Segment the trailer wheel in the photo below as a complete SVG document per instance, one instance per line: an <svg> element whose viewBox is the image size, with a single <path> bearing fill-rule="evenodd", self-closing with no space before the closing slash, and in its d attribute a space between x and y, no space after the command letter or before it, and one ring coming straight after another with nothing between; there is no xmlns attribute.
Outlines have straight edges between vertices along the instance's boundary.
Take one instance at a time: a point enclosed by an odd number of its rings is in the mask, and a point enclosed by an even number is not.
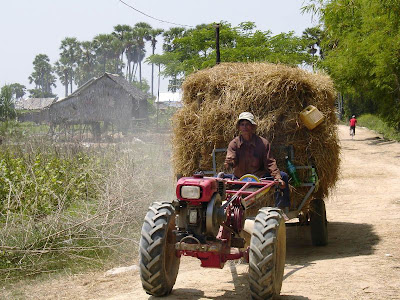
<svg viewBox="0 0 400 300"><path fill-rule="evenodd" d="M155 202L150 207L145 217L141 232L139 261L140 267L140 275L143 287L148 294L156 296L164 296L170 294L175 283L179 269L180 259L176 254L175 247L176 238L173 231L175 228L175 211L170 202Z"/></svg>
<svg viewBox="0 0 400 300"><path fill-rule="evenodd" d="M328 234L326 214L325 204L322 199L316 199L310 202L310 225L312 244L315 246L323 246L327 245L328 241Z"/></svg>
<svg viewBox="0 0 400 300"><path fill-rule="evenodd" d="M284 219L279 208L267 208L265 207L260 209L256 217L250 242L249 265L249 282L252 299L272 299L275 295L279 295L282 285L285 262L286 254L286 232Z"/></svg>

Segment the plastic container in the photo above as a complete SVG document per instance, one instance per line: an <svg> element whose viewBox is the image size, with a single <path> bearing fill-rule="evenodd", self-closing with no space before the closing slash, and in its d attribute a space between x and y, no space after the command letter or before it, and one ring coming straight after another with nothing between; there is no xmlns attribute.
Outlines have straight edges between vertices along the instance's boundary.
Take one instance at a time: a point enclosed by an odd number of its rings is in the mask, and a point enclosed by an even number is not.
<svg viewBox="0 0 400 300"><path fill-rule="evenodd" d="M301 120L308 129L311 130L318 126L320 124L321 124L324 118L323 114L315 107L312 105L308 105L304 110L300 112L300 118Z"/></svg>
<svg viewBox="0 0 400 300"><path fill-rule="evenodd" d="M298 175L296 169L296 168L293 164L289 159L287 155L285 158L286 160L286 164L287 170L289 174L290 175L293 182L292 183L293 186L295 187L299 187L301 184L300 179L299 181Z"/></svg>

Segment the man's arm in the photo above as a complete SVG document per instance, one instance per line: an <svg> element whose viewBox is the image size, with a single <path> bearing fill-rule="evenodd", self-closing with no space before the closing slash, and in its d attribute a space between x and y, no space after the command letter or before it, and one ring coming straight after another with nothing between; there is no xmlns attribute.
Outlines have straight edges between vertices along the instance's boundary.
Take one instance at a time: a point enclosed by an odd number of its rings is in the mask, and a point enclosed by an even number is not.
<svg viewBox="0 0 400 300"><path fill-rule="evenodd" d="M276 161L271 155L270 151L271 147L269 142L265 140L264 142L265 150L264 161L264 165L268 170L272 177L273 176L277 181L282 180L280 173L280 171L277 166Z"/></svg>
<svg viewBox="0 0 400 300"><path fill-rule="evenodd" d="M230 167L232 168L236 166L237 164L237 157L236 152L237 146L235 141L233 139L229 144L227 150L227 152L224 164L225 168L229 168Z"/></svg>

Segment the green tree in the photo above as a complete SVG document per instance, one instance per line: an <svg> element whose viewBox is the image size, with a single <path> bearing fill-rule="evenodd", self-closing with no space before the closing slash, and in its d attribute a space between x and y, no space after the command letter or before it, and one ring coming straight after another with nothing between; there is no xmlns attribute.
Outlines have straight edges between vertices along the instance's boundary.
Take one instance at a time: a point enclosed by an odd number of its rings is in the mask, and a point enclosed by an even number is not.
<svg viewBox="0 0 400 300"><path fill-rule="evenodd" d="M333 78L339 91L346 95L347 103L345 107L356 109L362 113L377 112L390 123L400 129L400 21L399 17L400 0L392 0L372 1L364 0L337 0L325 1L319 0L309 2L306 9L317 13L324 29L324 34L321 45L324 50L324 60L321 64ZM347 110L347 114L353 113Z"/></svg>
<svg viewBox="0 0 400 300"><path fill-rule="evenodd" d="M127 49L129 43L128 42L128 38L130 37L130 33L132 33L132 27L128 25L116 25L112 34L113 35L121 42L121 46L120 51L121 51L120 60L120 66L123 66L124 54Z"/></svg>
<svg viewBox="0 0 400 300"><path fill-rule="evenodd" d="M1 88L0 95L0 118L2 121L6 121L11 119L15 119L16 115L14 104L12 97L13 93L12 88L10 85L6 85Z"/></svg>
<svg viewBox="0 0 400 300"><path fill-rule="evenodd" d="M65 97L68 96L68 86L70 86L70 93L74 92L73 91L73 82L75 78L76 74L76 68L78 67L78 63L81 56L81 51L80 44L76 38L70 38L68 37L61 41L61 45L59 49L61 50L60 55L60 59L56 62L55 66L55 70L61 82L65 87Z"/></svg>
<svg viewBox="0 0 400 300"><path fill-rule="evenodd" d="M119 59L122 47L122 42L112 34L99 34L94 38L93 43L97 63L96 74L107 72L120 74L122 68L121 63Z"/></svg>
<svg viewBox="0 0 400 300"><path fill-rule="evenodd" d="M157 42L157 37L165 30L161 29L151 29L149 33L152 49L152 55L156 54L155 53L156 46ZM154 63L151 63L152 68L151 71L151 96L154 97Z"/></svg>
<svg viewBox="0 0 400 300"><path fill-rule="evenodd" d="M252 61L282 63L297 65L305 63L311 63L312 57L307 51L307 42L300 37L296 37L293 32L283 33L273 36L269 30L265 32L258 30L253 22L244 22L233 28L229 23L222 22L220 29L220 44L221 60L227 62L245 62ZM171 30L164 32L164 43L163 48L165 52L161 55L152 55L149 59L150 62L163 65L163 75L173 78L170 81L169 90L175 91L177 83L181 82L182 78L193 71L213 66L216 62L215 41L215 29L213 24L202 24L193 29L186 30L180 27L172 28Z"/></svg>
<svg viewBox="0 0 400 300"><path fill-rule="evenodd" d="M26 93L26 88L25 86L18 83L14 83L9 85L11 87L12 93L13 98L18 99L22 98Z"/></svg>
<svg viewBox="0 0 400 300"><path fill-rule="evenodd" d="M52 87L56 87L56 78L54 75L54 71L50 63L50 60L48 56L44 54L38 54L35 58L33 62L33 66L34 70L28 78L30 83L34 83L36 88L29 90L31 97L41 98L50 97L56 97L52 92Z"/></svg>
<svg viewBox="0 0 400 300"><path fill-rule="evenodd" d="M88 81L92 78L96 76L96 66L97 62L95 52L95 47L93 42L89 41L85 41L80 43L80 49L81 47L80 53L81 55L79 59L78 64L75 75L75 83L78 87L82 85Z"/></svg>
<svg viewBox="0 0 400 300"><path fill-rule="evenodd" d="M142 82L142 61L144 60L146 52L145 47L145 42L151 40L150 32L152 28L148 23L142 22L138 22L140 23L136 23L133 29L133 36L135 40L135 44L137 48L137 61L139 69L139 79L140 85Z"/></svg>

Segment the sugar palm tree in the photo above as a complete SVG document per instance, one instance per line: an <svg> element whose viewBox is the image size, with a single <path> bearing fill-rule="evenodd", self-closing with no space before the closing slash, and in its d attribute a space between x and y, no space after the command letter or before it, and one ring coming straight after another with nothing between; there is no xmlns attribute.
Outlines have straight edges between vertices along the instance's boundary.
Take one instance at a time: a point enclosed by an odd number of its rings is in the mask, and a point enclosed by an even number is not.
<svg viewBox="0 0 400 300"><path fill-rule="evenodd" d="M152 28L148 23L142 22L138 22L140 23L136 23L133 29L134 34L134 38L136 39L138 49L137 54L138 63L139 71L139 81L141 84L142 80L142 71L141 64L145 56L146 51L145 48L145 42L151 40L150 32Z"/></svg>
<svg viewBox="0 0 400 300"><path fill-rule="evenodd" d="M165 31L162 29L151 29L149 33L152 49L152 55L154 55L157 42L157 36L158 36ZM152 98L154 95L153 89L154 79L154 63L152 63L151 80L151 92Z"/></svg>

